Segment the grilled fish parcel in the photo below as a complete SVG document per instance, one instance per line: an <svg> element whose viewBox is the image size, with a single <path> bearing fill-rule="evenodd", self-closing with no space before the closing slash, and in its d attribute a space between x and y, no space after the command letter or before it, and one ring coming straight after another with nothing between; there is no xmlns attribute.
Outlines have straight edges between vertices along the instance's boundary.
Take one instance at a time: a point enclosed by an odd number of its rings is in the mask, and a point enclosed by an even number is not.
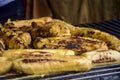
<svg viewBox="0 0 120 80"><path fill-rule="evenodd" d="M63 49L64 50L60 49L12 49L10 50L5 50L2 55L4 57L6 57L10 60L14 60L18 58L22 58L27 57L27 58L32 57L46 57L49 56L47 57L56 56L60 56L71 55L75 55L75 52L71 50L67 50Z"/></svg>
<svg viewBox="0 0 120 80"><path fill-rule="evenodd" d="M105 42L100 40L90 38L86 37L58 37L44 38L39 38L38 36L34 42L34 44L33 44L35 48L44 49L70 49L76 51L80 52L78 53L83 53L89 51L99 49L108 49L108 48Z"/></svg>
<svg viewBox="0 0 120 80"><path fill-rule="evenodd" d="M13 63L13 69L20 73L30 74L37 75L46 75L52 73L60 72L69 71L87 71L91 69L92 67L91 61L87 59L86 58L81 56L82 57L76 56L54 56L52 57L47 57L35 58L37 57L33 58L34 57L30 58L24 58L16 59Z"/></svg>
<svg viewBox="0 0 120 80"><path fill-rule="evenodd" d="M105 65L112 64L120 64L120 52L113 50L103 50L99 49L101 50L96 50L84 53L79 56L84 56L85 57L91 61L92 61L93 66Z"/></svg>

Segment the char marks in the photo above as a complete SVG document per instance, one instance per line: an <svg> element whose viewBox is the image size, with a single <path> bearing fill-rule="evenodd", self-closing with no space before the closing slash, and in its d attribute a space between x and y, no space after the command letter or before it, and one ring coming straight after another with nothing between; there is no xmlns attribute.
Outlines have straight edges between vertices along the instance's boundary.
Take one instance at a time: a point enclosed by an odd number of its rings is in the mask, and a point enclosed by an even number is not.
<svg viewBox="0 0 120 80"><path fill-rule="evenodd" d="M54 59L49 59L45 58L47 59L23 59L22 62L25 63L34 63L38 62L39 63L52 62L68 62L66 60L62 60Z"/></svg>

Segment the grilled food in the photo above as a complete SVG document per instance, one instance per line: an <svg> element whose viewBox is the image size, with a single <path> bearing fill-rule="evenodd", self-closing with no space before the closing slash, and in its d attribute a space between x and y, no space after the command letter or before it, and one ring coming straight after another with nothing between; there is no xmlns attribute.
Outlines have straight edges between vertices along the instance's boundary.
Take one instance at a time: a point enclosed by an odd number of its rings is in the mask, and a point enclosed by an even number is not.
<svg viewBox="0 0 120 80"><path fill-rule="evenodd" d="M26 58L18 59L13 62L13 69L20 73L31 74L44 75L52 73L67 71L87 71L91 69L92 67L91 61L90 61L87 59L83 57L69 56L52 56L54 57L49 57L33 58Z"/></svg>
<svg viewBox="0 0 120 80"><path fill-rule="evenodd" d="M22 28L29 26L32 26L30 25L34 24L34 22L38 23L41 27L42 25L48 23L52 21L52 18L50 17L43 17L41 18L28 20L23 20L11 21L9 18L8 20L5 24L4 26L8 28L18 27L16 28L24 27ZM26 29L27 28L25 28L25 29Z"/></svg>
<svg viewBox="0 0 120 80"><path fill-rule="evenodd" d="M24 32L29 32L30 33L32 29L36 28L37 27L43 26L43 25L48 23L52 21L52 18L48 17L43 17L38 19L24 20L13 21L7 20L9 21L5 23L4 27L8 29L11 29L16 28L22 30Z"/></svg>
<svg viewBox="0 0 120 80"><path fill-rule="evenodd" d="M68 27L70 26L74 27L73 26L63 21L55 19L53 19L49 17L45 17L37 19L26 20L12 21L5 22L7 23L3 26L6 26L4 27L9 29L13 28L17 28L21 29L21 30L26 32L30 32L33 39L33 40L37 37L46 37L61 36L70 36L70 34L71 36L70 31Z"/></svg>
<svg viewBox="0 0 120 80"><path fill-rule="evenodd" d="M105 41L110 49L114 49L115 50L120 51L120 40L114 36L105 32L97 30L91 28L87 28L83 27L82 28L78 27L75 27L71 25L70 24L60 20L49 18L51 17L42 17L44 18L36 19L28 20L12 21L8 21L5 25L5 27L11 28L12 27L17 27L23 30L24 31L28 31L30 32L33 39L33 40L37 37L54 37L58 36L56 37L61 36L71 36L69 35L76 36L87 37L99 39Z"/></svg>
<svg viewBox="0 0 120 80"><path fill-rule="evenodd" d="M8 70L9 72L12 66L12 62L10 61L5 57L0 57L0 75L8 72Z"/></svg>
<svg viewBox="0 0 120 80"><path fill-rule="evenodd" d="M4 39L0 38L0 56L2 54L5 49L5 45L3 40Z"/></svg>
<svg viewBox="0 0 120 80"><path fill-rule="evenodd" d="M25 32L22 31L16 28L12 29L13 30L9 29L3 28L1 30L2 37L5 43L6 47L6 48L11 49L18 49L25 48L29 48L29 46L31 43L31 37L29 33Z"/></svg>
<svg viewBox="0 0 120 80"><path fill-rule="evenodd" d="M63 49L65 50L62 50L58 49L60 50L56 49L14 49L10 50L5 50L3 54L1 55L4 57L6 57L10 60L15 60L15 59L27 57L27 58L32 57L41 57L48 56L49 57L57 55L60 56L71 55L75 55L75 52L71 50L67 50Z"/></svg>
<svg viewBox="0 0 120 80"><path fill-rule="evenodd" d="M115 50L120 51L120 40L114 36L108 33L101 31L90 28L84 28L86 27L79 28L81 27L75 27L71 25L70 24L60 20L49 18L51 17L45 17L38 19L26 20L12 21L8 21L5 25L5 27L11 28L12 27L17 27L24 31L30 31L31 35L33 39L33 40L37 37L54 37L58 36L56 37L61 36L71 36L69 35L76 36L87 37L99 39L105 41L110 49L114 49Z"/></svg>
<svg viewBox="0 0 120 80"><path fill-rule="evenodd" d="M77 36L88 37L95 38L101 40L102 40L107 43L107 44L110 49L114 49L115 50L120 51L120 40L116 37L108 33L98 30L97 30L90 28L80 27L82 28L78 27L70 27L71 35Z"/></svg>
<svg viewBox="0 0 120 80"><path fill-rule="evenodd" d="M104 42L100 40L90 38L84 37L58 37L44 38L40 38L38 37L34 42L34 44L33 44L35 48L44 49L70 49L75 51L79 51L77 52L81 53L93 50L100 49L108 49L108 48L105 42Z"/></svg>
<svg viewBox="0 0 120 80"><path fill-rule="evenodd" d="M81 55L79 56L83 56L92 61L92 64L95 66L103 65L114 64L120 64L120 52L113 50L97 50L93 51L84 53Z"/></svg>
<svg viewBox="0 0 120 80"><path fill-rule="evenodd" d="M11 69L11 65L14 68L12 69L17 71L16 72L28 74L39 75L44 75L52 73L68 71L87 71L91 69L92 67L101 65L116 64L120 64L120 53L117 51L120 51L120 40L114 36L105 32L89 28L84 28L76 27L70 24L60 20L49 18L51 17L43 17L43 18L27 20L11 21L9 20L3 25L0 24L0 56L2 55L2 57L0 57L0 65L1 65L0 70L0 75L5 73L9 71ZM22 49L25 48L29 48L29 45L34 46L34 48L39 48L37 49ZM14 49L12 50L4 50L5 48L6 46L6 49ZM115 50L108 50L108 48L113 49ZM5 46L4 44L5 41Z"/></svg>
<svg viewBox="0 0 120 80"><path fill-rule="evenodd" d="M65 22L58 20L55 19L50 22L42 26L39 26L36 22L37 27L38 26L40 27L33 28L31 31L31 35L34 40L36 37L49 37L62 36L70 36L70 34L71 36L70 31L68 27L71 26L73 26Z"/></svg>

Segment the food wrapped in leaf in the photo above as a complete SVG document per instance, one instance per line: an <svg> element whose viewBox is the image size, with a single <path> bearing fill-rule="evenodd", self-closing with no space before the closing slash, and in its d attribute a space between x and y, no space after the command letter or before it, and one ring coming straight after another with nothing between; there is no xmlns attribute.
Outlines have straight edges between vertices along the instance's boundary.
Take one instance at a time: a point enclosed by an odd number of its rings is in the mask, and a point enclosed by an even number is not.
<svg viewBox="0 0 120 80"><path fill-rule="evenodd" d="M93 50L100 49L108 49L108 48L105 42L97 39L94 39L86 37L57 37L43 38L39 38L38 36L34 42L34 44L33 44L35 48L42 49L70 49L75 51L79 51L77 52L81 53Z"/></svg>
<svg viewBox="0 0 120 80"><path fill-rule="evenodd" d="M112 49L120 51L120 40L116 37L108 33L98 30L90 28L80 27L70 27L71 33L71 35L85 37L89 37L98 39L102 40L107 43L108 47Z"/></svg>
<svg viewBox="0 0 120 80"><path fill-rule="evenodd" d="M8 28L14 27L21 28L19 27L24 27L31 26L33 22L37 23L41 26L44 24L48 23L52 21L52 18L50 17L43 17L41 18L34 19L26 20L21 20L11 21L9 18L8 20L5 24L4 26Z"/></svg>
<svg viewBox="0 0 120 80"><path fill-rule="evenodd" d="M67 27L71 26L73 26L63 21L58 20L54 19L52 21L42 26L37 25L40 27L33 28L31 32L31 35L34 40L36 37L49 37L62 36L70 36L71 35L70 32L69 28Z"/></svg>
<svg viewBox="0 0 120 80"><path fill-rule="evenodd" d="M83 56L92 61L92 64L95 66L103 65L114 64L120 64L120 52L113 50L105 50L101 49L103 50L99 49L101 50L96 50L84 53L81 55L79 56Z"/></svg>
<svg viewBox="0 0 120 80"><path fill-rule="evenodd" d="M33 58L26 58L16 59L13 63L13 69L20 73L30 74L39 75L46 75L48 74L61 72L68 71L87 71L91 69L92 67L91 61L90 61L84 57L70 56L54 56L52 57L47 57L35 58L37 57Z"/></svg>
<svg viewBox="0 0 120 80"><path fill-rule="evenodd" d="M10 60L15 60L15 59L27 57L27 58L32 57L42 57L46 56L50 57L53 56L62 56L73 55L77 54L75 52L71 50L61 49L13 49L9 50L5 50L3 54L1 55L4 57L6 57Z"/></svg>
<svg viewBox="0 0 120 80"><path fill-rule="evenodd" d="M29 48L29 46L31 43L31 37L29 33L21 31L22 30L17 29L17 28L12 30L10 29L3 28L1 29L2 37L6 45L7 49L16 49L25 48Z"/></svg>

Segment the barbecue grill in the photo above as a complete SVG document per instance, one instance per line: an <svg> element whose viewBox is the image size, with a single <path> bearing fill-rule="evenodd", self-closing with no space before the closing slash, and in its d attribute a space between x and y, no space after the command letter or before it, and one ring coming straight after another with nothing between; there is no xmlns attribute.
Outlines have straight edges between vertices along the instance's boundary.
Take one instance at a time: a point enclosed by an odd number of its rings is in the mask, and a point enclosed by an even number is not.
<svg viewBox="0 0 120 80"><path fill-rule="evenodd" d="M83 72L64 72L52 74L47 75L43 77L42 77L39 75L32 75L18 74L14 72L10 72L7 74L0 76L0 80L4 80L8 79L13 80L35 80L42 79L57 80L64 80L68 79L75 80L120 80L120 64L116 64L112 65L109 65L96 67L90 70L91 71ZM97 29L107 32L114 35L120 39L120 19L116 19L114 20L106 21L102 22L94 23L78 24L77 26L84 26Z"/></svg>

